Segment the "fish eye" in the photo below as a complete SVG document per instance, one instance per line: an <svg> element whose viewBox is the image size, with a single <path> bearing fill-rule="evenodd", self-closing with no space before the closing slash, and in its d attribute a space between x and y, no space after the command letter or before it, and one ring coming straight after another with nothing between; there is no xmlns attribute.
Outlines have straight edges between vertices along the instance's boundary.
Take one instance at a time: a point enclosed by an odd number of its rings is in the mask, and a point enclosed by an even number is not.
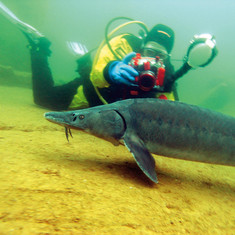
<svg viewBox="0 0 235 235"><path fill-rule="evenodd" d="M79 115L79 119L82 120L86 117L83 115Z"/></svg>

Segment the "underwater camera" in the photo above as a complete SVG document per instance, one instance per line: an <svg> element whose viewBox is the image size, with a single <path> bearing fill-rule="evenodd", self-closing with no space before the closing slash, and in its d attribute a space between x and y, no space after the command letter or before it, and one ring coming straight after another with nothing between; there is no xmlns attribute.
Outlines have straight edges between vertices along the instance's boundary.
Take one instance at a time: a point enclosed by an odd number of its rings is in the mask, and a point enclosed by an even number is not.
<svg viewBox="0 0 235 235"><path fill-rule="evenodd" d="M140 89L144 91L149 91L153 89L154 88L160 88L163 86L165 74L165 67L162 61L159 56L153 57L142 57L140 53L137 53L135 57L130 61L129 65L133 67L139 74L140 75L136 77L136 81Z"/></svg>

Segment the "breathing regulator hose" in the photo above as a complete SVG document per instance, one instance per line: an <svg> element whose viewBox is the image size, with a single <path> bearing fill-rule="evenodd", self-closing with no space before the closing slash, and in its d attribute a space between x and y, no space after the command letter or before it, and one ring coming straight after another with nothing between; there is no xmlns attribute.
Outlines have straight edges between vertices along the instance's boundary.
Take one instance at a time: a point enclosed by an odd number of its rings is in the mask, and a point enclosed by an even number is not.
<svg viewBox="0 0 235 235"><path fill-rule="evenodd" d="M131 24L137 24L142 27L146 34L148 33L148 29L146 25L142 22L140 21L136 21L130 18L126 17L117 17L108 22L108 23L105 29L105 38L100 45L97 51L96 56L94 60L95 64L98 59L100 52L104 45L107 44L107 45L109 49L115 57L118 60L122 60L113 50L109 42L112 35L122 28ZM108 34L108 31L110 26L114 21L121 20L121 19L128 20L130 21L125 23L124 23L118 26L112 31Z"/></svg>
<svg viewBox="0 0 235 235"><path fill-rule="evenodd" d="M122 28L131 24L136 24L143 28L143 29L147 35L148 31L148 29L146 25L142 22L140 21L136 21L133 19L126 17L117 17L113 19L107 24L107 25L105 29L105 41L108 47L112 53L115 57L115 58L119 60L123 59L119 57L113 50L109 42L110 39L112 35ZM129 20L129 22L124 23L115 28L109 35L108 32L108 31L111 24L115 21L120 20L120 19Z"/></svg>
<svg viewBox="0 0 235 235"><path fill-rule="evenodd" d="M115 34L118 30L122 29L122 28L132 24L136 24L140 26L144 31L147 35L148 31L148 29L146 25L142 22L140 21L136 21L131 18L127 17L117 17L109 21L105 29L105 37L104 39L100 45L97 51L95 58L94 57L93 67L93 69L97 62L101 51L105 44L107 44L108 47L111 52L117 60L121 60L124 58L119 57L114 51L111 46L109 42L113 34ZM129 21L118 26L114 29L108 34L109 28L111 24L118 20L127 20ZM107 104L107 102L101 95L97 87L94 87L96 92L100 99L104 104Z"/></svg>

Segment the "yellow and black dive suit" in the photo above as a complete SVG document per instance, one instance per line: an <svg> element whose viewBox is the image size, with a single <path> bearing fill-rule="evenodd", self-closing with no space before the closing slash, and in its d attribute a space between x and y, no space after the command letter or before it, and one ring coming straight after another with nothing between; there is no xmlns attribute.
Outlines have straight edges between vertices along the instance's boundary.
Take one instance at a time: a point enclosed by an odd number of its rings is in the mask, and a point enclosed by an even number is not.
<svg viewBox="0 0 235 235"><path fill-rule="evenodd" d="M138 88L129 87L125 85L112 84L111 80L110 80L108 71L109 69L109 65L115 60L114 56L107 46L106 44L99 53L98 58L95 64L93 64L90 74L85 80L90 82L86 82L78 88L77 93L71 103L69 107L71 109L78 109L80 108L94 106L105 103L105 102L110 103L120 100L130 98L152 98L165 97L172 100L179 99L176 96L175 83L174 85L175 80L184 74L189 70L189 66L185 65L179 70L175 73L172 65L169 58L164 62L166 67L165 79L164 84L164 93L160 92L152 91L145 92ZM140 52L141 48L142 41L137 37L133 35L129 34L124 34L111 39L110 42L112 48L119 57L123 58L129 53L133 51L136 52ZM92 100L89 98L92 96Z"/></svg>
<svg viewBox="0 0 235 235"><path fill-rule="evenodd" d="M165 71L164 88L163 92L150 91L146 92L138 88L129 87L125 85L112 84L108 74L109 65L116 59L109 49L107 45L105 45L98 53L96 61L92 63L91 58L89 53L78 60L78 72L80 73L80 77L67 84L60 86L54 86L54 84L49 66L47 61L48 51L44 48L50 48L41 46L31 50L32 71L33 79L33 90L35 103L54 110L77 109L86 108L107 103L111 103L120 100L130 98L157 98L160 96L173 100L178 99L176 96L175 81L186 73L190 68L186 63L175 73L169 57L164 63L165 65ZM122 58L132 51L137 52L141 52L142 39L128 33L123 35L117 36L110 40L110 44L115 52Z"/></svg>

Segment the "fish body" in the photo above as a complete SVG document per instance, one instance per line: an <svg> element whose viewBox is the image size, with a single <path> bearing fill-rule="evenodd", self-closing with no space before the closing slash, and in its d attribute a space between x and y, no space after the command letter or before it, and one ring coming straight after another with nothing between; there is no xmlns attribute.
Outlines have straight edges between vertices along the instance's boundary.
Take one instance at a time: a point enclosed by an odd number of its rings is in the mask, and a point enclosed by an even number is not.
<svg viewBox="0 0 235 235"><path fill-rule="evenodd" d="M141 169L153 182L157 182L157 177L155 169L155 162L151 153L169 157L187 160L234 166L235 166L235 118L207 109L196 106L174 101L147 98L145 99L132 99L121 101L106 105L80 110L61 112L49 112L45 114L45 118L54 123L73 129L83 130L97 136L117 144L122 138L126 146L133 155L138 165Z"/></svg>

